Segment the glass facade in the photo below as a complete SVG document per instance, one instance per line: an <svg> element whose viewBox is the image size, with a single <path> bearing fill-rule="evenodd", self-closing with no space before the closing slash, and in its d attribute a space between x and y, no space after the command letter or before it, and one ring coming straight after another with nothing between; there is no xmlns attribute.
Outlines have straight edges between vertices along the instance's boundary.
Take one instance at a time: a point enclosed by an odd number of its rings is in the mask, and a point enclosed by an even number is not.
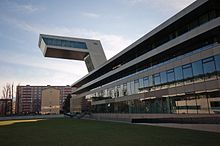
<svg viewBox="0 0 220 146"><path fill-rule="evenodd" d="M128 113L199 113L215 113L220 112L220 108L217 100L220 99L220 93L216 91L216 95L207 95L211 93L197 94L193 93L188 95L171 97L158 97L154 99L150 100L140 99L136 100L119 102L108 105L98 105L94 107L95 112L100 112L100 110L104 110L102 112ZM199 78L204 81L203 77L210 76L216 76L219 71L220 67L220 54L215 56L200 60L165 71L152 75L141 78L118 85L113 88L106 89L106 91L100 91L100 93L97 92L94 96L103 96L109 98L119 98L123 96L129 95L136 94L140 92L140 90L145 90L145 88L149 91L154 91L151 88L162 85L167 85L166 88L170 88L172 84L176 84L177 87L179 83L186 81L193 78L197 79Z"/></svg>
<svg viewBox="0 0 220 146"><path fill-rule="evenodd" d="M202 65L202 61L200 60L192 63L193 72L193 76L198 76L204 74Z"/></svg>
<svg viewBox="0 0 220 146"><path fill-rule="evenodd" d="M168 82L173 82L175 79L174 70L172 69L167 71L167 76Z"/></svg>
<svg viewBox="0 0 220 146"><path fill-rule="evenodd" d="M175 75L175 79L178 80L182 80L183 78L183 72L182 67L177 67L175 68L174 69Z"/></svg>
<svg viewBox="0 0 220 146"><path fill-rule="evenodd" d="M219 72L220 66L220 55L216 55L216 56L190 63L185 65L179 66L169 70L158 73L153 75L147 76L143 78L138 79L119 85L118 85L113 88L106 89L107 91L103 93L108 93L110 92L110 96L115 97L120 97L126 95L130 95L135 94L139 92L139 89L150 88L161 85L165 84L170 85L168 84L177 82L176 83L190 79L195 78L196 80L199 76L202 80L205 76L215 75L214 76ZM96 94L101 95L106 96L101 93Z"/></svg>
<svg viewBox="0 0 220 146"><path fill-rule="evenodd" d="M166 72L161 72L160 74L161 80L161 84L167 83L167 77Z"/></svg>
<svg viewBox="0 0 220 146"><path fill-rule="evenodd" d="M211 31L203 35L199 35L184 42L178 42L178 46L173 46L163 52L162 51L155 55L147 57L136 64L125 69L114 75L112 75L112 81L103 81L103 85L96 85L102 88L107 88L107 94L109 90L111 93L108 99L102 102L94 102L93 112L104 113L175 113L179 114L194 113L220 113L220 93L219 88L215 79L220 76L220 55L218 55L198 60L189 62L188 61L205 56L205 52L209 56L212 48L219 46L220 38L219 40L218 32L214 32L214 30L208 30ZM168 27L161 31L160 31L139 45L139 44L130 50L125 52L124 56L113 63L115 65L119 64L120 66L158 47L167 42L176 38L193 29L202 25L215 18L219 17L218 9L214 7L208 7L204 13L199 13L193 18L187 20L180 18L185 21L179 21L169 25L169 28L176 27L173 29L167 29ZM112 67L106 68L105 74L113 69ZM216 83L210 91L208 86L213 83ZM90 80L91 81L96 78L95 74ZM187 63L183 62L187 56ZM121 99L116 99L124 96L128 96ZM138 93L140 94L133 96L129 96ZM113 87L109 88L111 82ZM216 53L213 48L213 54ZM191 57L195 55L195 58Z"/></svg>
<svg viewBox="0 0 220 146"><path fill-rule="evenodd" d="M183 70L183 75L184 79L187 79L192 77L193 75L192 68L192 64L187 64L182 66Z"/></svg>
<svg viewBox="0 0 220 146"><path fill-rule="evenodd" d="M143 87L148 87L149 85L149 78L148 77L144 77L143 80Z"/></svg>
<svg viewBox="0 0 220 146"><path fill-rule="evenodd" d="M161 84L160 78L160 74L155 74L154 77L154 85L158 85Z"/></svg>
<svg viewBox="0 0 220 146"><path fill-rule="evenodd" d="M206 74L214 72L216 69L215 70L215 65L214 58L212 57L208 58L202 60L203 64L204 73Z"/></svg>
<svg viewBox="0 0 220 146"><path fill-rule="evenodd" d="M220 71L220 55L216 55L215 58L216 70L219 71Z"/></svg>
<svg viewBox="0 0 220 146"><path fill-rule="evenodd" d="M87 49L86 43L82 42L74 41L63 40L59 39L47 38L43 37L43 39L47 46L48 45L63 47L77 48L82 49Z"/></svg>
<svg viewBox="0 0 220 146"><path fill-rule="evenodd" d="M186 114L216 114L220 113L220 91L208 94L197 94L181 96L171 97L156 98L153 100L141 100L137 99L125 101L114 103L98 105L93 106L92 112L103 113L165 113Z"/></svg>

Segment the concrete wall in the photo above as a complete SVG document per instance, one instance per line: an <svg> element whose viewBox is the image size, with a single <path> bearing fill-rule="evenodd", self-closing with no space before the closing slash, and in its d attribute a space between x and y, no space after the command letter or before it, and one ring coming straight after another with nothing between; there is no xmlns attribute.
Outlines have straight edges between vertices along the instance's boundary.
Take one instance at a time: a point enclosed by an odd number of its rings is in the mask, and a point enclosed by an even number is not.
<svg viewBox="0 0 220 146"><path fill-rule="evenodd" d="M201 115L195 114L119 114L103 113L99 113L97 114L93 114L92 113L91 118L98 120L102 120L117 121L132 122L132 120L137 119L148 119L150 122L150 120L161 119L165 119L173 122L174 124L175 122L179 123L183 122L188 123L192 122L205 123L220 123L220 115L211 115L205 114Z"/></svg>
<svg viewBox="0 0 220 146"><path fill-rule="evenodd" d="M59 114L60 110L60 90L59 90L52 88L46 88L48 89L44 89L42 92L41 108L41 113L44 114Z"/></svg>

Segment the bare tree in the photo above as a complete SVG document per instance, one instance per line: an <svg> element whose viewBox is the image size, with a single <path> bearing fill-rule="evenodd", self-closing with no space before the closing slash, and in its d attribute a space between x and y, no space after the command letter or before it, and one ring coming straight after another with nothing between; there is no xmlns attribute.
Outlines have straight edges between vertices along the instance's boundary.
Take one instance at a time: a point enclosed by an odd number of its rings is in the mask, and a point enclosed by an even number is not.
<svg viewBox="0 0 220 146"><path fill-rule="evenodd" d="M12 98L11 99L13 98L13 94L14 90L13 92L14 84L15 83L11 84L7 83L3 88L2 93L4 99Z"/></svg>

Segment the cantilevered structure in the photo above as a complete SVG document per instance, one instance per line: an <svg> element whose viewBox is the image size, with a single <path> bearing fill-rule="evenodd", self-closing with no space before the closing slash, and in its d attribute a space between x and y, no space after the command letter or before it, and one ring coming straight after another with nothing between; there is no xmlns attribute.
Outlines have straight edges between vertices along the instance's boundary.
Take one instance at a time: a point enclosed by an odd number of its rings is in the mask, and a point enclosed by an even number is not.
<svg viewBox="0 0 220 146"><path fill-rule="evenodd" d="M39 46L44 56L47 57L61 58L65 59L80 60L85 61L87 68L89 72L96 68L102 64L106 61L106 57L103 50L102 46L99 40L84 39L78 38L66 37L50 35L40 34L38 46Z"/></svg>

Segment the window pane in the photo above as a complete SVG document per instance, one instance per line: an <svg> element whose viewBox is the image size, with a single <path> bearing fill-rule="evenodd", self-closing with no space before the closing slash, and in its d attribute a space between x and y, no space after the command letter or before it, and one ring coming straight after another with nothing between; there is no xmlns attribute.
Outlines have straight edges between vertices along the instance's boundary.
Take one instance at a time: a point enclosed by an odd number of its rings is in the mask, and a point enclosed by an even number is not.
<svg viewBox="0 0 220 146"><path fill-rule="evenodd" d="M167 77L166 72L162 72L160 73L161 81L162 84L167 82Z"/></svg>
<svg viewBox="0 0 220 146"><path fill-rule="evenodd" d="M172 69L173 70L168 70L167 72L167 76L168 82L172 82L175 81L174 70Z"/></svg>
<svg viewBox="0 0 220 146"><path fill-rule="evenodd" d="M194 76L202 75L203 74L202 61L200 60L201 61L194 62L192 63L193 73Z"/></svg>
<svg viewBox="0 0 220 146"><path fill-rule="evenodd" d="M215 62L217 71L220 71L220 55L216 55L218 56L215 56Z"/></svg>
<svg viewBox="0 0 220 146"><path fill-rule="evenodd" d="M160 74L155 74L154 77L154 84L156 85L160 84Z"/></svg>
<svg viewBox="0 0 220 146"><path fill-rule="evenodd" d="M127 94L130 95L131 95L131 89L130 82L128 82L127 85Z"/></svg>
<svg viewBox="0 0 220 146"><path fill-rule="evenodd" d="M57 46L61 46L61 40L56 40L56 42L55 42Z"/></svg>
<svg viewBox="0 0 220 146"><path fill-rule="evenodd" d="M134 86L134 81L131 81L131 85L130 83L131 89L131 94L134 94L135 89Z"/></svg>
<svg viewBox="0 0 220 146"><path fill-rule="evenodd" d="M191 64L186 64L188 65L184 65L183 68L183 75L184 79L191 78L193 76L192 72L192 68Z"/></svg>
<svg viewBox="0 0 220 146"><path fill-rule="evenodd" d="M148 87L149 85L149 81L148 77L144 77L143 80L143 85L144 87Z"/></svg>
<svg viewBox="0 0 220 146"><path fill-rule="evenodd" d="M123 85L123 95L127 95L127 84L125 82Z"/></svg>
<svg viewBox="0 0 220 146"><path fill-rule="evenodd" d="M70 41L66 41L65 43L65 47L70 47Z"/></svg>
<svg viewBox="0 0 220 146"><path fill-rule="evenodd" d="M200 16L199 21L199 23L200 25L208 21L208 14L203 14L205 15Z"/></svg>
<svg viewBox="0 0 220 146"><path fill-rule="evenodd" d="M144 87L144 83L142 82L144 82L143 78L140 78L139 81L139 86L140 88Z"/></svg>
<svg viewBox="0 0 220 146"><path fill-rule="evenodd" d="M152 75L150 76L149 77L149 86L153 86L153 79Z"/></svg>
<svg viewBox="0 0 220 146"><path fill-rule="evenodd" d="M177 67L174 69L175 75L175 79L178 80L182 80L183 78L183 74L182 67Z"/></svg>
<svg viewBox="0 0 220 146"><path fill-rule="evenodd" d="M138 91L139 85L139 80L135 80L134 83L134 89L135 91L133 92L138 93L139 89Z"/></svg>
<svg viewBox="0 0 220 146"><path fill-rule="evenodd" d="M203 62L204 73L206 74L209 73L213 73L215 70L215 65L213 57L209 57L211 58L204 59Z"/></svg>

